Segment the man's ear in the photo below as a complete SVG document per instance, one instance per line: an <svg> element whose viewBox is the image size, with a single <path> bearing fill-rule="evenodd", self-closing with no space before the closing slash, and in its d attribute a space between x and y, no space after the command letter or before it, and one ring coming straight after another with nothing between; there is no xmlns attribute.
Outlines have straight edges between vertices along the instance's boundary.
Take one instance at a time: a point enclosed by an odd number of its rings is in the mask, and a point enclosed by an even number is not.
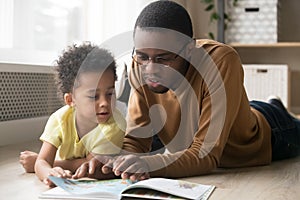
<svg viewBox="0 0 300 200"><path fill-rule="evenodd" d="M64 100L65 104L70 105L68 106L73 106L74 104L72 96L72 93L65 93L64 96Z"/></svg>
<svg viewBox="0 0 300 200"><path fill-rule="evenodd" d="M187 55L191 55L192 51L195 49L196 43L195 39L194 39L191 41L190 42L187 46L186 51Z"/></svg>

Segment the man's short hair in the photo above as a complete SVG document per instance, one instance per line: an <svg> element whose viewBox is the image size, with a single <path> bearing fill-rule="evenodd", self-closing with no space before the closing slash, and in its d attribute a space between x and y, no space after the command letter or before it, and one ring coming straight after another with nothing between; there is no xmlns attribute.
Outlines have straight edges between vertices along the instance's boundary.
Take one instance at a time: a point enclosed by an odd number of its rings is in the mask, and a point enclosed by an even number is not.
<svg viewBox="0 0 300 200"><path fill-rule="evenodd" d="M134 34L135 36L135 31L137 27L142 28L148 28L154 27L170 29L184 34L192 38L193 36L193 29L191 19L186 9L180 5L174 2L170 1L162 0L164 1L158 1L151 3L142 10L136 21L134 28Z"/></svg>

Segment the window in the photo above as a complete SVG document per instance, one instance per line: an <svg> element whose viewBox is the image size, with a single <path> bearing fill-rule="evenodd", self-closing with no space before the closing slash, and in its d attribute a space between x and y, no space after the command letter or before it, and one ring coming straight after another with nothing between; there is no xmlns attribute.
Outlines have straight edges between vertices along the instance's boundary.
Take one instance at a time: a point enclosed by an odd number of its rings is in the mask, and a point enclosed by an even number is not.
<svg viewBox="0 0 300 200"><path fill-rule="evenodd" d="M51 65L65 47L73 43L79 43L82 41L90 41L99 45L106 40L123 32L132 30L137 16L143 7L152 0L56 0L0 0L0 62L6 62L38 64L42 64Z"/></svg>

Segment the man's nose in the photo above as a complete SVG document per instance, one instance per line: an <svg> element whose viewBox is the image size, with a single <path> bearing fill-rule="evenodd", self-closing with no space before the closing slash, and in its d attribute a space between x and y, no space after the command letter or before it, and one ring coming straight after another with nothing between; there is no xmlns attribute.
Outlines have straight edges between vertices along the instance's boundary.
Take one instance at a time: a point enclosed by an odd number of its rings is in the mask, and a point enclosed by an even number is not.
<svg viewBox="0 0 300 200"><path fill-rule="evenodd" d="M144 71L147 73L158 73L161 69L163 66L161 64L157 63L156 63L151 59L148 64L144 66Z"/></svg>

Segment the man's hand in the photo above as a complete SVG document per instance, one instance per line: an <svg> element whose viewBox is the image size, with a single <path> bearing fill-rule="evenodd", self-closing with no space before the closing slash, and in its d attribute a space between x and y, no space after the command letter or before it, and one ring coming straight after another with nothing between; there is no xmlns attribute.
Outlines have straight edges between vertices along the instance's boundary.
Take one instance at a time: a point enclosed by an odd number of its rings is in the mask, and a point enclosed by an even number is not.
<svg viewBox="0 0 300 200"><path fill-rule="evenodd" d="M150 178L149 172L149 168L146 162L139 157L134 155L125 155L123 156L119 156L113 163L113 169L112 169L115 175L117 176L121 175L122 179L130 179L131 181L135 181L142 180Z"/></svg>

